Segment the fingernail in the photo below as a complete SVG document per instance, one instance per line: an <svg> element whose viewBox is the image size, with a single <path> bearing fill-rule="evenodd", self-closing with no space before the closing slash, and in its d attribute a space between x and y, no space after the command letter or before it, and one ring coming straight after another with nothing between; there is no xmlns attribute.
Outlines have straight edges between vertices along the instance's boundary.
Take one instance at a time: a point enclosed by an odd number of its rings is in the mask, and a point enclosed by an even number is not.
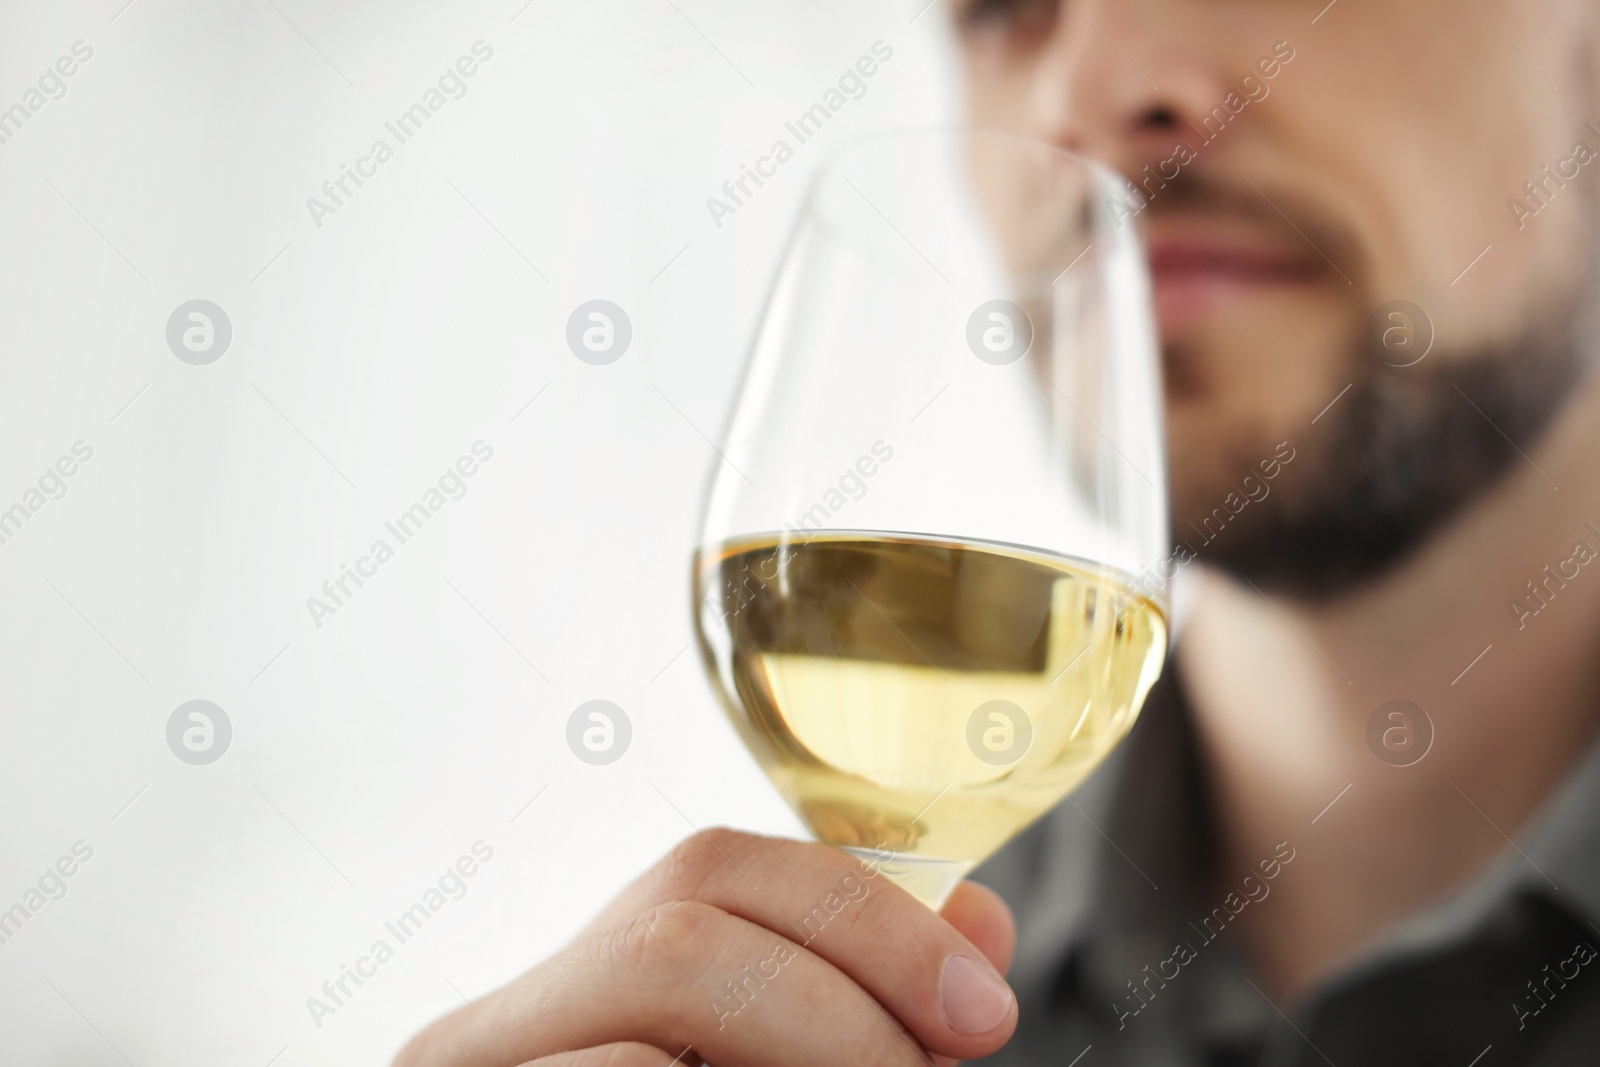
<svg viewBox="0 0 1600 1067"><path fill-rule="evenodd" d="M981 1033L992 1029L1001 1023L1009 1012L1014 997L1009 987L988 965L963 955L952 955L945 963L941 979L940 998L947 1025L956 1033Z"/></svg>

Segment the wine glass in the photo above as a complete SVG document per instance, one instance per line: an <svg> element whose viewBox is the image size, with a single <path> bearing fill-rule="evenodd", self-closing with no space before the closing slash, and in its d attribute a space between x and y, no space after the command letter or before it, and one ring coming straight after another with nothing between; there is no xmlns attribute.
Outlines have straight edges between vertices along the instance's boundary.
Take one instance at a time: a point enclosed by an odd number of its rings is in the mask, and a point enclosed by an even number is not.
<svg viewBox="0 0 1600 1067"><path fill-rule="evenodd" d="M766 773L817 838L855 853L936 909L970 869L1067 796L1126 734L1163 664L1167 643L1168 534L1159 370L1146 266L1134 226L1140 203L1129 185L1101 166L1049 145L1005 132L952 129L899 132L858 141L819 169L783 256L714 468L693 576L698 643L725 710Z"/></svg>

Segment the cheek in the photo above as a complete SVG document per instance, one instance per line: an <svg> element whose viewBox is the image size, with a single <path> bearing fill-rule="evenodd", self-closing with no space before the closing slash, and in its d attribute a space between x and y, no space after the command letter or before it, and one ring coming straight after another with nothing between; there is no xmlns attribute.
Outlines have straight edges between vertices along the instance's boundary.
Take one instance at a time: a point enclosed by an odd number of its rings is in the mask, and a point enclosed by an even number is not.
<svg viewBox="0 0 1600 1067"><path fill-rule="evenodd" d="M1037 110L1032 97L1033 65L1026 59L1006 56L1004 52L981 48L966 49L963 67L966 110L969 124L982 127L1032 132L1037 119L1033 112Z"/></svg>
<svg viewBox="0 0 1600 1067"><path fill-rule="evenodd" d="M1530 300L1570 266L1570 236L1581 223L1580 196L1593 197L1594 183L1562 190L1548 212L1519 230L1507 202L1546 166L1568 156L1588 114L1575 106L1582 76L1573 70L1568 44L1579 35L1556 18L1524 22L1514 47L1469 6L1465 21L1435 0L1400 5L1345 0L1319 24L1319 47L1306 47L1283 76L1271 102L1287 120L1277 132L1296 158L1309 165L1328 203L1341 204L1347 221L1358 227L1372 302L1402 297L1426 306L1438 324L1440 350L1454 349L1506 330ZM1517 26L1515 3L1499 0L1479 4L1501 27ZM1541 75L1541 69L1564 88L1557 92Z"/></svg>

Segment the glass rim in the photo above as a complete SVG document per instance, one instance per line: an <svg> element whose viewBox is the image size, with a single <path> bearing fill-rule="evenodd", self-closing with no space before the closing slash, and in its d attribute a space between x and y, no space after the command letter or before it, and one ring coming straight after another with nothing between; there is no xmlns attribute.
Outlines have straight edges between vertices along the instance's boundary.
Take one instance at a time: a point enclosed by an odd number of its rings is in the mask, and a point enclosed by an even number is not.
<svg viewBox="0 0 1600 1067"><path fill-rule="evenodd" d="M840 248L858 255L867 253L866 243L853 235L834 212L822 206L826 190L835 185L845 162L898 141L952 142L965 138L1005 144L1027 149L1041 158L1066 163L1089 178L1088 191L1101 191L1109 198L1128 196L1132 215L1139 199L1135 187L1107 164L1028 134L992 127L965 125L960 123L886 128L855 135L827 152L810 175L792 229L792 240L810 229ZM1081 265L1077 258L1057 269L1013 273L1011 279L1013 294L1020 298L1039 297L1049 294L1070 270ZM1086 248L1082 267L1107 263L1118 249L1095 240ZM959 285L977 280L975 276L956 274L946 280ZM881 265L899 272L886 257Z"/></svg>
<svg viewBox="0 0 1600 1067"><path fill-rule="evenodd" d="M1131 190L1134 185L1107 164L1085 154L1068 149L1030 134L998 127L949 123L888 127L863 132L850 137L831 149L822 156L809 181L808 196L849 156L871 146L902 139L918 138L951 140L961 137L977 137L999 141L1007 141L1041 150L1044 154L1061 158L1095 175L1098 180L1115 188Z"/></svg>

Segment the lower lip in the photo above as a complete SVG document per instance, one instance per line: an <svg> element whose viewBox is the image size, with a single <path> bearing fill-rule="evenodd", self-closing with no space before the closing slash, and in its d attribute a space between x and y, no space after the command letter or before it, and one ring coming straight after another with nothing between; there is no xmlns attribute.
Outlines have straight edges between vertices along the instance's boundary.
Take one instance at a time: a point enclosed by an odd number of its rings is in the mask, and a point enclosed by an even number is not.
<svg viewBox="0 0 1600 1067"><path fill-rule="evenodd" d="M1295 275L1271 272L1245 272L1222 270L1157 270L1153 276L1153 293L1156 315L1161 332L1165 334L1192 326L1249 296L1304 285L1306 279Z"/></svg>

